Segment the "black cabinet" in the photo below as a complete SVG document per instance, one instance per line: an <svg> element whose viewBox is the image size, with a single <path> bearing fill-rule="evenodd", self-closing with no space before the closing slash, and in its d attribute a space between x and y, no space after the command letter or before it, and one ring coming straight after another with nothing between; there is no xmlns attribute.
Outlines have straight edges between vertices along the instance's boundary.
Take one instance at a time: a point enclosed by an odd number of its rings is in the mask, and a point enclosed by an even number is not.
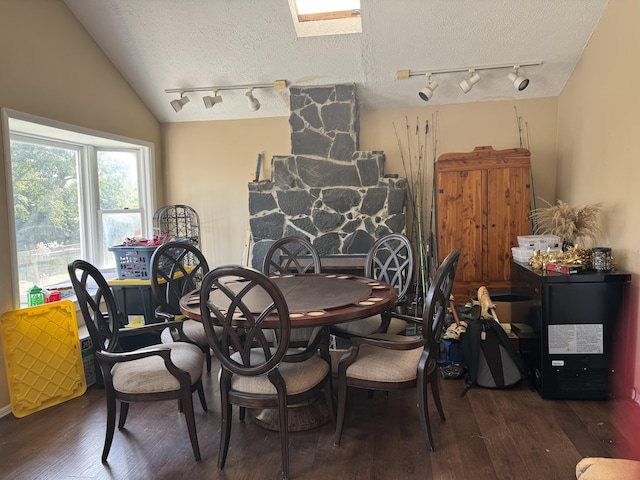
<svg viewBox="0 0 640 480"><path fill-rule="evenodd" d="M535 271L527 266L512 261L511 271L512 291L520 295L527 295L533 300L531 309L526 319L533 329L538 341L537 352L526 360L535 373L537 388L543 398L552 399L605 399L610 397L615 335L616 328L626 297L631 275L625 272L588 270L570 275L550 272Z"/></svg>

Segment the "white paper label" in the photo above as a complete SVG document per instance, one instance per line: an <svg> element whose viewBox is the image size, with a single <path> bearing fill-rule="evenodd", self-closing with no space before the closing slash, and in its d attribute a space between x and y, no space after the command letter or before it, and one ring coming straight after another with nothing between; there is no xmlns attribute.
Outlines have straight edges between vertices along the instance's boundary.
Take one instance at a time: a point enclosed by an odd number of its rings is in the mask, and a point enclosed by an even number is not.
<svg viewBox="0 0 640 480"><path fill-rule="evenodd" d="M552 366L555 367L560 367L564 366L564 360L552 360Z"/></svg>
<svg viewBox="0 0 640 480"><path fill-rule="evenodd" d="M576 324L572 325L548 325L548 344L549 354L603 354L603 324Z"/></svg>

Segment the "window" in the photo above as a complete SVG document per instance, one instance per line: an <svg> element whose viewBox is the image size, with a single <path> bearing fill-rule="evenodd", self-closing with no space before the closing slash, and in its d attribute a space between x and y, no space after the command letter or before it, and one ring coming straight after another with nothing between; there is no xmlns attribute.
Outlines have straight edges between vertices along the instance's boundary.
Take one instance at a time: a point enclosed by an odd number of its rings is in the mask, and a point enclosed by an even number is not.
<svg viewBox="0 0 640 480"><path fill-rule="evenodd" d="M152 150L149 144L87 131L72 126L56 124L24 114L3 110L4 128L9 132L7 172L7 188L13 239L14 279L19 295L18 305L27 306L27 290L34 285L46 288L54 288L68 283L67 264L74 259L83 258L107 272L115 269L115 257L108 247L120 244L128 237L150 235L153 203L153 187Z"/></svg>
<svg viewBox="0 0 640 480"><path fill-rule="evenodd" d="M360 0L288 0L296 32L298 37L305 37L331 35L361 33L362 27L360 13Z"/></svg>

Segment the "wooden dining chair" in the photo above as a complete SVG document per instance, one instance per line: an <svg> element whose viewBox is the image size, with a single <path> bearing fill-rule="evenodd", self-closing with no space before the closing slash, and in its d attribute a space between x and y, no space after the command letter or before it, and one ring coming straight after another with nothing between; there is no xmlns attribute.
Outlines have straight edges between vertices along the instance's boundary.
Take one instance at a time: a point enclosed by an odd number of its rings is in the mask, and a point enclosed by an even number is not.
<svg viewBox="0 0 640 480"><path fill-rule="evenodd" d="M310 273L321 273L321 262L319 254L313 245L307 240L300 237L288 236L277 240L271 245L264 258L262 272L267 276L283 275L295 273L299 274ZM290 346L295 347L307 347L315 338L321 332L322 328L306 327L292 329L289 342Z"/></svg>
<svg viewBox="0 0 640 480"><path fill-rule="evenodd" d="M203 410L207 410L202 382L203 352L192 343L178 342L167 345L154 345L123 353L119 341L121 337L144 334L169 327L179 329L183 328L181 322L151 324L135 328L123 328L122 314L118 311L113 293L100 271L94 266L84 260L75 260L68 265L68 270L76 297L92 342L93 349L103 377L107 406L107 428L101 462L106 462L114 438L117 401L120 405L118 429L124 428L130 402L144 402L176 399L185 416L192 448L196 461L201 460L197 436L192 395L197 390Z"/></svg>
<svg viewBox="0 0 640 480"><path fill-rule="evenodd" d="M221 364L221 372L219 377L221 401L221 437L219 450L218 467L223 470L227 458L232 424L232 405L249 408L278 409L282 464L282 477L288 479L289 470L288 405L297 404L317 396L323 388L332 419L335 423L330 363L311 349L301 350L296 356L288 353L291 327L288 307L284 296L278 287L267 276L255 269L239 266L221 266L205 275L201 289L200 302L201 316L210 345ZM264 324L268 319L271 323L268 328L277 330L280 341L275 347L265 333ZM222 334L218 335L214 329L215 324L222 327ZM256 306L255 297L261 298L260 307Z"/></svg>
<svg viewBox="0 0 640 480"><path fill-rule="evenodd" d="M416 387L418 408L421 424L429 450L433 450L434 446L427 408L427 386L430 385L435 404L441 418L444 422L445 417L439 393L439 377L437 365L442 328L448 307L450 295L461 250L454 250L447 256L438 269L427 293L422 319L422 337L409 337L401 335L377 334L370 338L354 336L351 340L351 349L340 361L338 367L338 399L337 422L334 441L335 446L340 444L344 422L348 387L355 387L370 390L390 391Z"/></svg>
<svg viewBox="0 0 640 480"><path fill-rule="evenodd" d="M266 275L278 275L290 273L321 273L321 261L318 253L314 246L307 240L301 237L289 236L278 239L271 245L264 258L262 270Z"/></svg>
<svg viewBox="0 0 640 480"><path fill-rule="evenodd" d="M208 264L202 252L193 243L181 241L173 241L160 245L150 258L151 268L150 282L153 295L156 302L155 316L158 321L171 321L178 320L183 322L183 338L178 338L175 329L166 329L161 332L161 339L163 343L170 343L181 340L189 341L197 345L205 355L207 371L211 371L211 352L203 326L200 322L186 318L182 315L179 304L180 298L186 294L199 288L204 276L209 270Z"/></svg>
<svg viewBox="0 0 640 480"><path fill-rule="evenodd" d="M393 286L396 291L396 301L386 310L381 313L365 318L342 323L332 326L331 331L336 335L346 338L357 336L363 337L378 333L399 334L406 329L406 321L394 317L394 313L406 302L406 295L413 278L413 256L412 249L409 239L402 234L392 233L378 239L369 250L365 263L365 276L374 279L383 281Z"/></svg>

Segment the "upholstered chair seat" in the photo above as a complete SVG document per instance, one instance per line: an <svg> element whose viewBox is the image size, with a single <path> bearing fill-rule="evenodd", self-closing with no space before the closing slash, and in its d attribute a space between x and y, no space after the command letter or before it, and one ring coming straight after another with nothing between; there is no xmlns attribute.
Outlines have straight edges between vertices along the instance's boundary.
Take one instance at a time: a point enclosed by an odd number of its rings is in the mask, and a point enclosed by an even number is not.
<svg viewBox="0 0 640 480"><path fill-rule="evenodd" d="M162 358L158 356L152 356L115 364L111 370L114 390L127 394L134 394L164 392L176 391L180 389L180 385L176 377L168 371ZM138 352L156 349L171 349L170 357L175 366L188 373L193 385L200 381L202 375L204 355L198 346L189 343L177 342L169 345L154 345L135 350Z"/></svg>
<svg viewBox="0 0 640 480"><path fill-rule="evenodd" d="M286 383L287 395L294 395L310 390L325 381L330 368L329 364L319 356L313 356L303 362L284 362L279 365L279 372ZM248 376L234 375L231 380L231 387L234 391L262 395L278 395L275 386L271 383L266 375L250 377ZM254 365L266 362L264 353L257 349L252 349L250 363ZM230 357L235 361L240 362L240 356L238 352Z"/></svg>

